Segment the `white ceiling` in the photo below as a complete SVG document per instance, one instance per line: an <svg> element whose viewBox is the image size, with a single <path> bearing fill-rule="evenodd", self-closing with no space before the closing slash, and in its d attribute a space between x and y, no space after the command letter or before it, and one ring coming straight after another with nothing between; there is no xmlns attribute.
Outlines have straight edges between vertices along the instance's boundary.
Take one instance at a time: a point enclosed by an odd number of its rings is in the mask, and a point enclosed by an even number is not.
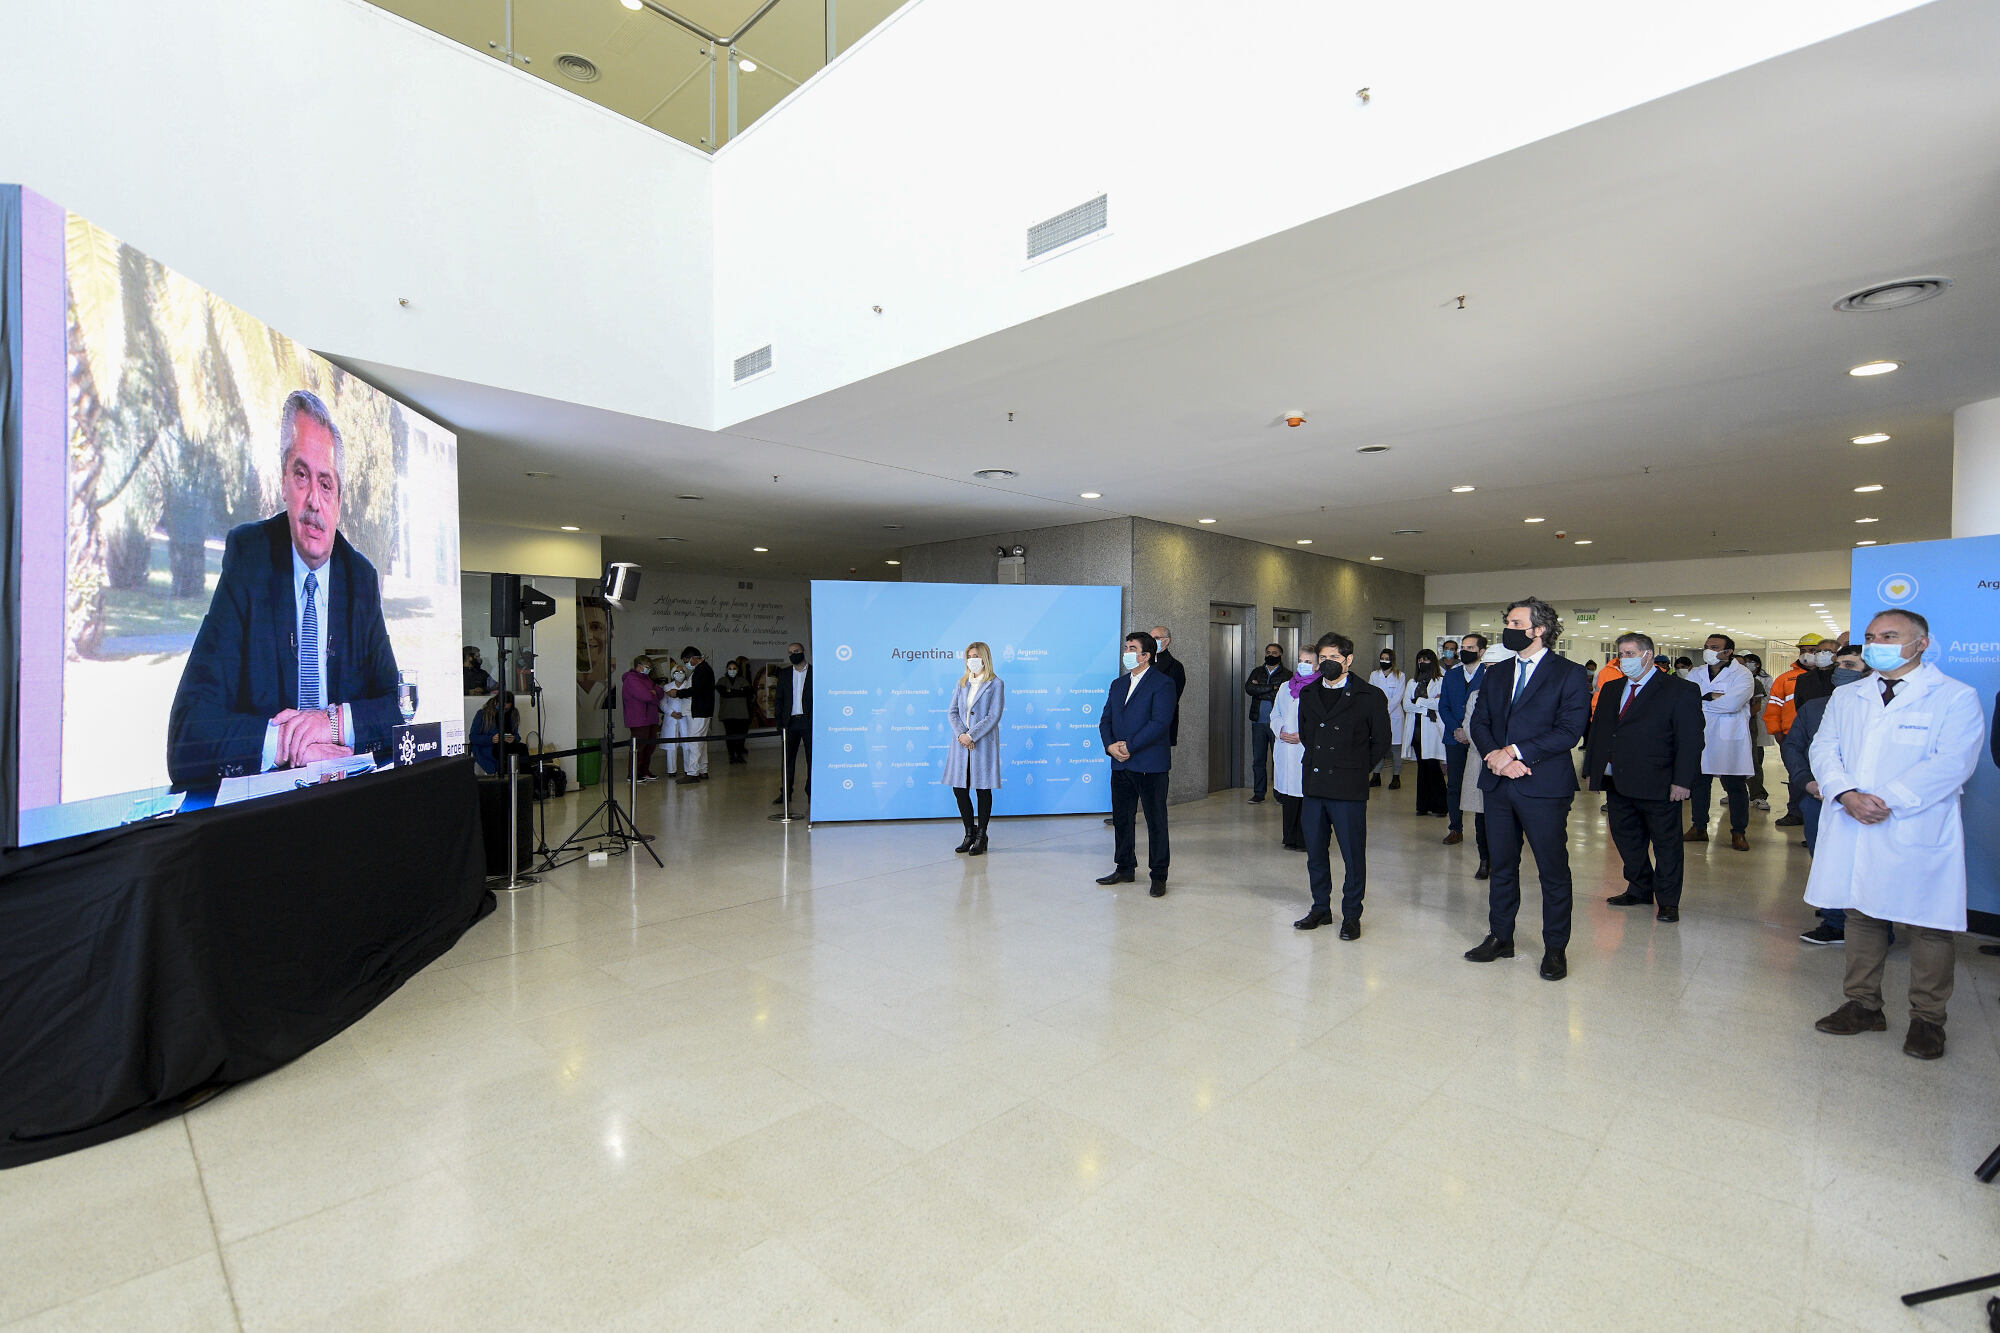
<svg viewBox="0 0 2000 1333"><path fill-rule="evenodd" d="M874 569L902 543L1130 513L1186 524L1214 516L1216 530L1424 573L1836 548L1864 535L1886 543L1948 535L1951 409L2000 392L2000 6L1947 0L712 435L364 364L356 368L465 432L461 486L468 517L532 526L574 522L609 535L689 537L676 556L690 567L740 569L759 543L792 573ZM1945 297L1900 311L1838 315L1830 305L1853 286L1926 272L1955 279ZM1881 356L1908 362L1899 374L1856 381L1845 368ZM1019 472L1003 489L970 478L991 465ZM1888 445L1852 446L1847 437L1878 428L1896 437ZM1295 405L1311 418L1295 432L1276 420ZM557 471L557 482L528 482L525 470Z"/></svg>

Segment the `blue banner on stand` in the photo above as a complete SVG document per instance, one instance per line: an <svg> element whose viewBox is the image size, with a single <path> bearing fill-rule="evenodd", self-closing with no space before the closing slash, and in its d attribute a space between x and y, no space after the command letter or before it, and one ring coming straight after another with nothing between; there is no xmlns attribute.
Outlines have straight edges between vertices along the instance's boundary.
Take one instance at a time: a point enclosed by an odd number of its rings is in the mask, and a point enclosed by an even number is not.
<svg viewBox="0 0 2000 1333"><path fill-rule="evenodd" d="M942 781L952 735L947 715L970 642L988 643L1006 695L1000 732L1002 787L995 800L996 815L1097 813L1109 810L1108 765L1098 736L1098 712L1120 668L1122 588L1110 587L815 581L812 586L814 713L811 816L815 822L956 817L953 793Z"/></svg>
<svg viewBox="0 0 2000 1333"><path fill-rule="evenodd" d="M1859 641L1871 617L1886 609L1905 608L1923 614L1931 625L1932 648L1925 657L1947 675L1974 687L1983 703L1989 741L1992 736L1996 699L2000 699L2000 535L1857 549L1852 561L1852 637ZM1990 747L1966 789L1962 812L1966 841L1969 911L2000 916L2000 760Z"/></svg>

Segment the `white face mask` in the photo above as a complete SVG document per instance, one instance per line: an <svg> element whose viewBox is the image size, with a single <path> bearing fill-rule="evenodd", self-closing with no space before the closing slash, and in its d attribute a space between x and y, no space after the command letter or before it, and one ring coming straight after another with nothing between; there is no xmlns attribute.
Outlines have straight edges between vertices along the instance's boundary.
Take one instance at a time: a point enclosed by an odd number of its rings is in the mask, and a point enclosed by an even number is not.
<svg viewBox="0 0 2000 1333"><path fill-rule="evenodd" d="M735 677L738 673L738 668L732 665L727 668L726 673L729 677Z"/></svg>
<svg viewBox="0 0 2000 1333"><path fill-rule="evenodd" d="M1830 668L1834 663L1835 653L1821 651L1811 655L1811 666L1820 669Z"/></svg>
<svg viewBox="0 0 2000 1333"><path fill-rule="evenodd" d="M1722 664L1722 656L1718 650L1704 649L1703 654L1704 664L1712 667Z"/></svg>
<svg viewBox="0 0 2000 1333"><path fill-rule="evenodd" d="M983 660L977 656L969 656L965 659L968 672L976 677L983 673Z"/></svg>

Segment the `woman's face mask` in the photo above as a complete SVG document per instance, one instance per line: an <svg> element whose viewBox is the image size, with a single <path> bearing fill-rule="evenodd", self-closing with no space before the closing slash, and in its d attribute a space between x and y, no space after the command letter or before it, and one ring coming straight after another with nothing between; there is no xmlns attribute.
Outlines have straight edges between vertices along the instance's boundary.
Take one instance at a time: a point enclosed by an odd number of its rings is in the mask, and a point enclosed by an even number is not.
<svg viewBox="0 0 2000 1333"><path fill-rule="evenodd" d="M965 660L968 672L975 676L983 674L983 661L978 655L968 655Z"/></svg>

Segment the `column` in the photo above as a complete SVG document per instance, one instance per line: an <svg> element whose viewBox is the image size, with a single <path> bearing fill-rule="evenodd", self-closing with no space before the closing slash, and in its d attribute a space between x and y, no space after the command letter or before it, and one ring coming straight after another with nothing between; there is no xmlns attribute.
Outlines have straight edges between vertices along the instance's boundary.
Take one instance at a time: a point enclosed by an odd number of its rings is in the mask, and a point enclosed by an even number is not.
<svg viewBox="0 0 2000 1333"><path fill-rule="evenodd" d="M2000 398L1964 405L1954 413L1954 467L1952 483L1952 537L1959 538L2000 534Z"/></svg>

